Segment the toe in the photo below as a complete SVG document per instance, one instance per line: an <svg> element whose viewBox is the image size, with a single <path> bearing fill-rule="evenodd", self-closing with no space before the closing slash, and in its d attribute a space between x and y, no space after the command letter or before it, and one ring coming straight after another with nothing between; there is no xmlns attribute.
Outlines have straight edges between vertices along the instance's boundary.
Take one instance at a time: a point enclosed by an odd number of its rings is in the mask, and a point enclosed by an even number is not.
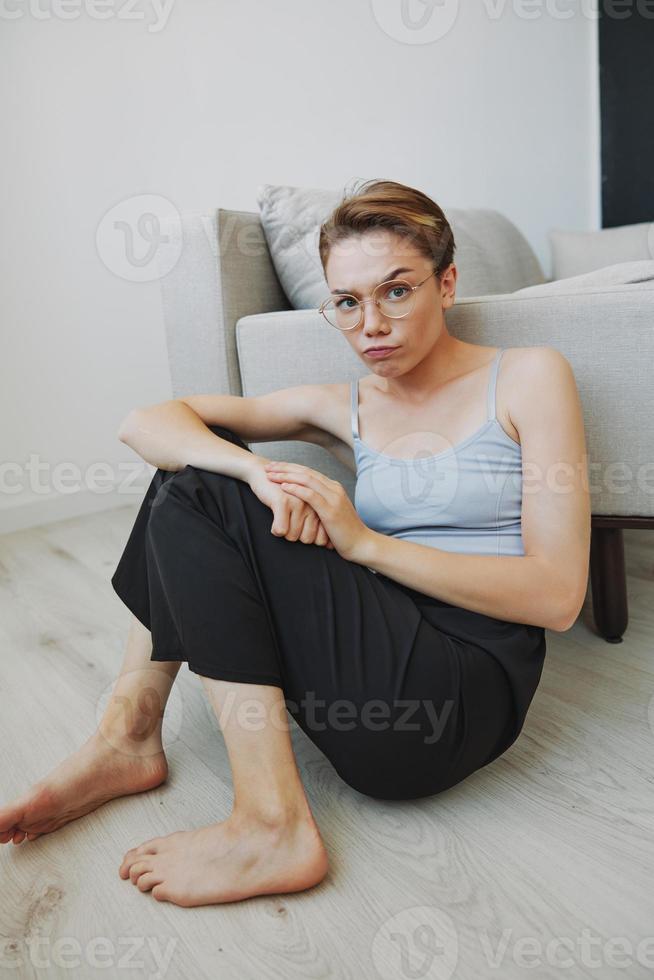
<svg viewBox="0 0 654 980"><path fill-rule="evenodd" d="M19 830L20 825L24 822L25 814L25 806L15 805L5 808L2 812L2 816L0 820L0 843L7 843L11 841Z"/></svg>
<svg viewBox="0 0 654 980"><path fill-rule="evenodd" d="M158 901L169 901L169 897L165 887L163 883L154 886L151 893L154 898Z"/></svg>
<svg viewBox="0 0 654 980"><path fill-rule="evenodd" d="M143 873L152 871L152 863L148 860L139 860L132 864L129 871L129 877L132 883L135 884Z"/></svg>
<svg viewBox="0 0 654 980"><path fill-rule="evenodd" d="M144 892L152 889L156 885L160 884L163 879L153 871L148 871L140 875L136 884L137 884L138 889Z"/></svg>
<svg viewBox="0 0 654 980"><path fill-rule="evenodd" d="M13 834L13 844L20 844L24 840L26 836L25 832L20 830L21 829L16 829Z"/></svg>
<svg viewBox="0 0 654 980"><path fill-rule="evenodd" d="M137 859L136 854L136 848L132 848L125 854L123 859L119 868L119 874L121 878L127 878L131 864Z"/></svg>
<svg viewBox="0 0 654 980"><path fill-rule="evenodd" d="M25 807L16 802L4 807L0 811L0 835L14 831L19 823L21 822L24 816Z"/></svg>
<svg viewBox="0 0 654 980"><path fill-rule="evenodd" d="M119 870L119 874L122 878L126 878L129 873L131 865L135 862L143 858L143 856L157 853L157 847L152 843L147 843L131 849L126 853L120 866Z"/></svg>

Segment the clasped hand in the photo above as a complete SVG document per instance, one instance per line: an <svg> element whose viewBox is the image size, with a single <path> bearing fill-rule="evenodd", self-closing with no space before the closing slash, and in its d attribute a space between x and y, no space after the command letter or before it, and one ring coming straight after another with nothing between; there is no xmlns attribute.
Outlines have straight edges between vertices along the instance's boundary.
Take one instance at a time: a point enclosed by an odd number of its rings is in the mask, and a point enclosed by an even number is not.
<svg viewBox="0 0 654 980"><path fill-rule="evenodd" d="M274 517L271 532L289 539L334 548L341 556L351 560L357 560L368 537L369 530L359 517L342 484L311 468L300 464L280 461L269 461L258 467L249 484L260 499L273 509Z"/></svg>

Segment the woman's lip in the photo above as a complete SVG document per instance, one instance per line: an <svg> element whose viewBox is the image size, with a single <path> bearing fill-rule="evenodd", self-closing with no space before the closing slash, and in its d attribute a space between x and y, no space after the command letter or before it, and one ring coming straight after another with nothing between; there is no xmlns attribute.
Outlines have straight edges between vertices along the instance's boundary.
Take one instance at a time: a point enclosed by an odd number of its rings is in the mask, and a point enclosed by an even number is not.
<svg viewBox="0 0 654 980"><path fill-rule="evenodd" d="M385 347L381 348L371 348L364 351L364 355L370 357L376 358L389 355L393 352L399 348L396 347Z"/></svg>

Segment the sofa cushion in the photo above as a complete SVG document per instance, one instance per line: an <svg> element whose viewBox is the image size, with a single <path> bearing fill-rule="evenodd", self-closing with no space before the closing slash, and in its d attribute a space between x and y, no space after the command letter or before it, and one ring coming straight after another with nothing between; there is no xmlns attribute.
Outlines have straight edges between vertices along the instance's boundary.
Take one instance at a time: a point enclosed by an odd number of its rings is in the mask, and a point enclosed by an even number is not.
<svg viewBox="0 0 654 980"><path fill-rule="evenodd" d="M292 306L296 309L316 309L329 292L318 254L319 227L343 197L341 191L266 184L257 188L257 198L263 230L277 275ZM443 208L452 226L456 247L454 259L457 270L457 297L507 293L528 285L545 282L545 278L539 262L526 239L510 221L497 211L486 209Z"/></svg>
<svg viewBox="0 0 654 980"><path fill-rule="evenodd" d="M617 264L650 259L654 259L654 222L641 223L591 231L569 231L553 228L549 233L552 262L552 279L557 280L575 276Z"/></svg>
<svg viewBox="0 0 654 980"><path fill-rule="evenodd" d="M631 284L654 281L654 259L620 263L582 274L538 285L528 287L515 291L514 296L532 295L537 296L572 291L576 289L593 288L605 286Z"/></svg>

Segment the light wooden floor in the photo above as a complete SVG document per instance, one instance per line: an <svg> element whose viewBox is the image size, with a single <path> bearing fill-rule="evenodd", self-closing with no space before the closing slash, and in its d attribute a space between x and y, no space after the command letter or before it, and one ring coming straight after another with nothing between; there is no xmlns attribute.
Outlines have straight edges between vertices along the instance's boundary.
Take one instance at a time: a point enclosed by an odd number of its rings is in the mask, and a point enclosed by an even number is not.
<svg viewBox="0 0 654 980"><path fill-rule="evenodd" d="M625 531L629 578L630 622L624 643L609 645L594 633L588 594L581 620L566 634L549 633L545 670L522 734L504 756L442 795L413 802L374 801L347 787L300 729L293 725L294 744L309 797L331 857L330 873L318 887L296 895L259 897L230 905L186 909L159 902L117 877L124 851L150 837L203 825L227 817L231 804L231 778L224 743L197 677L181 667L164 732L172 772L166 785L149 793L120 799L46 837L1 849L0 974L14 977L227 978L439 978L650 977L654 966L654 832L652 750L654 743L654 535L642 530ZM121 661L130 614L109 583L137 510L124 508L12 534L0 539L0 603L2 730L2 801L9 800L76 748L92 731Z"/></svg>

